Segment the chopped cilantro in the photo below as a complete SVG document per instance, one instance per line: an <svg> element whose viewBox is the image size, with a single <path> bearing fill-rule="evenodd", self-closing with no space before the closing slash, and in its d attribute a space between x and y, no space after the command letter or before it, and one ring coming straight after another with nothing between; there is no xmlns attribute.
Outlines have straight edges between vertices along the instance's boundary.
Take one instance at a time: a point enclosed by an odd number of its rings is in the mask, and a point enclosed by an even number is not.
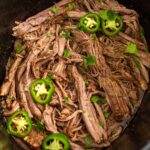
<svg viewBox="0 0 150 150"><path fill-rule="evenodd" d="M90 82L88 79L84 80L85 84L85 85L89 85L89 81Z"/></svg>
<svg viewBox="0 0 150 150"><path fill-rule="evenodd" d="M43 131L45 129L45 125L41 122L40 121L36 121L33 125L34 125L36 130L39 131Z"/></svg>
<svg viewBox="0 0 150 150"><path fill-rule="evenodd" d="M22 53L23 49L23 45L22 44L18 44L16 48L16 52L19 54Z"/></svg>
<svg viewBox="0 0 150 150"><path fill-rule="evenodd" d="M57 14L58 12L58 10L55 5L50 8L50 9L52 13Z"/></svg>
<svg viewBox="0 0 150 150"><path fill-rule="evenodd" d="M97 36L94 32L92 35L93 40L96 40L97 38Z"/></svg>
<svg viewBox="0 0 150 150"><path fill-rule="evenodd" d="M94 56L87 56L84 60L84 68L86 69L90 66L95 64L96 62L96 57Z"/></svg>
<svg viewBox="0 0 150 150"><path fill-rule="evenodd" d="M114 20L116 15L112 10L108 10L107 13L108 19L110 20Z"/></svg>
<svg viewBox="0 0 150 150"><path fill-rule="evenodd" d="M91 101L94 103L96 103L105 104L106 102L104 98L98 95L94 95L91 97Z"/></svg>
<svg viewBox="0 0 150 150"><path fill-rule="evenodd" d="M71 103L70 102L70 99L67 97L64 98L64 103L67 104Z"/></svg>
<svg viewBox="0 0 150 150"><path fill-rule="evenodd" d="M107 120L110 116L110 113L106 112L104 112L104 116Z"/></svg>
<svg viewBox="0 0 150 150"><path fill-rule="evenodd" d="M115 12L114 12L111 10L101 10L99 13L99 15L102 19L107 20L105 19L114 20L115 16L116 16Z"/></svg>
<svg viewBox="0 0 150 150"><path fill-rule="evenodd" d="M68 50L64 50L63 55L64 58L68 58L71 54L72 53Z"/></svg>
<svg viewBox="0 0 150 150"><path fill-rule="evenodd" d="M135 106L136 102L137 101L132 100L130 101L132 106Z"/></svg>
<svg viewBox="0 0 150 150"><path fill-rule="evenodd" d="M73 3L69 3L68 6L68 11L69 11L73 10L74 6L74 4Z"/></svg>
<svg viewBox="0 0 150 150"><path fill-rule="evenodd" d="M99 12L99 16L103 19L105 20L108 19L107 12L107 10L102 10Z"/></svg>
<svg viewBox="0 0 150 150"><path fill-rule="evenodd" d="M139 59L136 59L134 62L136 67L140 72L141 70L141 64Z"/></svg>
<svg viewBox="0 0 150 150"><path fill-rule="evenodd" d="M49 32L47 32L47 37L50 37L51 35L51 33Z"/></svg>
<svg viewBox="0 0 150 150"><path fill-rule="evenodd" d="M132 43L128 45L127 46L125 50L125 53L130 54L132 54L139 57L140 55L140 54L137 48L136 44Z"/></svg>
<svg viewBox="0 0 150 150"><path fill-rule="evenodd" d="M95 95L91 97L91 101L94 103L96 103L100 100L100 96L96 95Z"/></svg>
<svg viewBox="0 0 150 150"><path fill-rule="evenodd" d="M53 79L54 73L53 72L49 72L47 75L46 79L50 80Z"/></svg>
<svg viewBox="0 0 150 150"><path fill-rule="evenodd" d="M104 127L104 123L102 122L98 122L98 125L102 127L103 129Z"/></svg>
<svg viewBox="0 0 150 150"><path fill-rule="evenodd" d="M114 136L117 132L116 131L112 131L111 134L111 136Z"/></svg>
<svg viewBox="0 0 150 150"><path fill-rule="evenodd" d="M65 30L67 31L62 31L61 34L61 36L67 39L71 40L72 39L71 32L70 30Z"/></svg>
<svg viewBox="0 0 150 150"><path fill-rule="evenodd" d="M16 98L14 96L10 96L9 98L10 100L14 100Z"/></svg>
<svg viewBox="0 0 150 150"><path fill-rule="evenodd" d="M90 148L92 145L94 141L93 140L91 136L89 135L88 135L84 137L84 143L86 148Z"/></svg>

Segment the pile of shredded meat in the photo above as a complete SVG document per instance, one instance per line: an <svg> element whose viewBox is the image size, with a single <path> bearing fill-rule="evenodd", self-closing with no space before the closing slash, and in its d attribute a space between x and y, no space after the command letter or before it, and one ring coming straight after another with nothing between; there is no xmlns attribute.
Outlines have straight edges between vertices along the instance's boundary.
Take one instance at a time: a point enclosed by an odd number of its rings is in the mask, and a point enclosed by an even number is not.
<svg viewBox="0 0 150 150"><path fill-rule="evenodd" d="M6 76L5 80L0 89L0 95L6 97L6 101L2 101L3 113L5 117L10 117L17 109L22 109L29 113L30 117L40 121L45 125L45 130L41 132L34 128L30 134L22 140L16 139L19 142L27 149L24 143L30 146L31 149L40 149L44 137L49 133L62 133L69 137L71 145L71 149L76 150L85 150L85 137L90 136L94 141L92 145L93 149L110 146L111 142L118 138L128 122L140 105L143 94L148 87L149 78L148 73L148 68L150 68L150 55L147 51L147 46L144 38L140 33L140 26L137 13L134 10L128 9L114 0L104 0L101 2L94 0L62 0L54 5L59 13L53 13L49 8L36 15L29 18L24 22L16 22L17 26L13 28L13 36L17 38L14 47L14 51L11 55L7 65ZM89 12L96 13L103 9L113 10L121 15L125 24L123 30L116 35L111 37L107 36L100 32L96 36L85 32L78 29L78 25L79 19ZM49 73L53 74L53 80L55 88L55 92L50 103L43 105L37 104L32 98L29 88L30 84L35 80L45 78ZM140 70L135 64L136 58L132 55L128 56L123 52L129 43L135 43L140 54L139 59ZM97 62L87 69L83 68L84 59L90 55L95 56ZM104 101L103 104L92 102L91 98L95 95L102 97ZM20 55L15 52L16 46L19 44L23 45L23 51ZM70 57L62 57L66 49L70 51ZM70 2L74 4L73 10L69 11L67 7ZM63 33L70 33L66 38Z"/></svg>

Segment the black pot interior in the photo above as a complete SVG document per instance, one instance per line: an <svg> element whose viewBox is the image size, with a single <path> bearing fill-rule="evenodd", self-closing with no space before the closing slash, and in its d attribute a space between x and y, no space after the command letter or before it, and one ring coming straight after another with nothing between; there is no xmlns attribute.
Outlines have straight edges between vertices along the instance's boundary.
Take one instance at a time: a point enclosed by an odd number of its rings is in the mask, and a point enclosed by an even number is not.
<svg viewBox="0 0 150 150"><path fill-rule="evenodd" d="M12 50L13 44L15 39L11 36L12 30L11 32L11 28L15 25L15 20L24 20L28 17L33 15L50 6L54 4L54 2L56 2L59 0L52 0L54 1L46 0L1 0L0 3L0 84L3 80L5 75L5 67L10 54ZM117 141L113 143L111 147L107 148L107 150L139 150L145 147L145 150L149 150L150 148L150 143L149 146L150 140L150 120L149 116L150 112L150 94L147 90L147 92L144 97L141 108L138 111L136 115L131 122L128 127L125 131ZM140 22L141 24L144 28L145 32L145 36L149 46L150 46L150 1L148 0L130 0L126 1L124 0L120 0L118 1L122 3L125 5L130 8L132 8L139 12L140 16ZM15 150L19 150L18 145L16 148L16 142L12 141L14 149Z"/></svg>

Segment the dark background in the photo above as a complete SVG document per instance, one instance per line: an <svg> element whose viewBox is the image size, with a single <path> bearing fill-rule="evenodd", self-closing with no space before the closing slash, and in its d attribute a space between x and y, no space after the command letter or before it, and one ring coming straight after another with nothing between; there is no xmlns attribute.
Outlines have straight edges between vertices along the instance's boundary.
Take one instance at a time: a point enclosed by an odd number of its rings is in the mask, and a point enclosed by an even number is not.
<svg viewBox="0 0 150 150"><path fill-rule="evenodd" d="M25 20L25 19L50 6L55 3L54 2L54 0L0 0L0 84L3 80L5 75L5 66L7 62L9 56L14 42L14 38L11 35L12 31L11 30L14 25L14 21L17 20ZM107 150L141 150L139 149L146 150L150 150L150 145L147 143L150 143L150 93L147 91L143 100L141 108L139 110L136 115L133 119L128 127L119 139L115 142L113 144L111 147L107 148ZM140 21L145 31L145 36L149 46L150 46L150 0L117 0L120 2L127 6L127 7L132 8L139 12L140 16ZM14 150L19 150L18 146L14 148Z"/></svg>

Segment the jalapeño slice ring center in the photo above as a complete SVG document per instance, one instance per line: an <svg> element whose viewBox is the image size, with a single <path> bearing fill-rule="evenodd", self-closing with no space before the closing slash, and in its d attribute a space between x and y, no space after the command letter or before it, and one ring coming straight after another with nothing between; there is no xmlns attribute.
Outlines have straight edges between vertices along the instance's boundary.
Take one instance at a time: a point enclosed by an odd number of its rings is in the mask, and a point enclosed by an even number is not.
<svg viewBox="0 0 150 150"><path fill-rule="evenodd" d="M47 85L43 83L37 83L35 86L35 90L36 96L41 98L41 99L45 98L41 96L46 95L47 95L49 91L49 88L51 88Z"/></svg>
<svg viewBox="0 0 150 150"><path fill-rule="evenodd" d="M89 17L87 16L85 17L83 22L86 26L87 27L91 29L95 28L97 24L97 20L96 22L95 17Z"/></svg>
<svg viewBox="0 0 150 150"><path fill-rule="evenodd" d="M26 119L25 120L24 116L20 115L21 116L16 116L16 117L12 119L12 125L13 129L17 131L18 133L22 133L26 131L28 127L28 123Z"/></svg>
<svg viewBox="0 0 150 150"><path fill-rule="evenodd" d="M46 144L46 149L51 150L63 150L64 148L63 144L57 139L52 139L54 140L50 139L52 140L48 140Z"/></svg>

